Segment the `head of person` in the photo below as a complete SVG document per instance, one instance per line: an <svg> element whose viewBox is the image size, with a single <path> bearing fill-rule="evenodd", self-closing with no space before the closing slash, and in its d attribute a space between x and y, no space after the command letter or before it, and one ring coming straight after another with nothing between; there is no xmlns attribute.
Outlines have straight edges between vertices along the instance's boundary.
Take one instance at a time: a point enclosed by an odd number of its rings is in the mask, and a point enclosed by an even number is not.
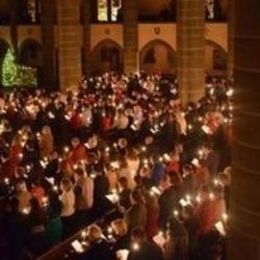
<svg viewBox="0 0 260 260"><path fill-rule="evenodd" d="M142 190L135 188L137 189L134 189L131 193L130 198L132 206L133 205L138 204L142 204L144 201L143 195L141 191Z"/></svg>
<svg viewBox="0 0 260 260"><path fill-rule="evenodd" d="M81 168L79 168L75 170L76 177L79 179L81 179L85 177L85 173L83 169Z"/></svg>
<svg viewBox="0 0 260 260"><path fill-rule="evenodd" d="M72 137L71 144L73 148L76 148L78 145L79 147L80 142L79 138L75 137L73 139Z"/></svg>
<svg viewBox="0 0 260 260"><path fill-rule="evenodd" d="M42 134L47 135L51 134L51 130L49 126L48 125L44 125L46 126L43 126L42 130Z"/></svg>
<svg viewBox="0 0 260 260"><path fill-rule="evenodd" d="M179 186L180 184L180 180L179 173L178 175L175 171L171 171L167 174L169 178L170 187L171 186Z"/></svg>
<svg viewBox="0 0 260 260"><path fill-rule="evenodd" d="M103 238L103 234L101 229L98 225L94 224L93 224L89 226L87 230L87 236L90 242L90 243L94 243L102 239Z"/></svg>
<svg viewBox="0 0 260 260"><path fill-rule="evenodd" d="M127 235L128 230L126 222L122 219L116 219L118 220L114 220L111 224L111 226L115 235L119 237L123 237L123 236Z"/></svg>
<svg viewBox="0 0 260 260"><path fill-rule="evenodd" d="M122 191L123 190L128 190L129 188L129 183L127 178L126 177L123 177L119 178L119 185Z"/></svg>
<svg viewBox="0 0 260 260"><path fill-rule="evenodd" d="M144 243L147 239L146 233L144 229L145 228L139 227L135 227L131 232L131 241L132 245L139 245L139 246ZM133 249L135 249L134 247Z"/></svg>
<svg viewBox="0 0 260 260"><path fill-rule="evenodd" d="M61 185L61 190L65 192L69 192L71 189L72 191L73 185L70 179L68 178L64 178L63 180L62 178Z"/></svg>
<svg viewBox="0 0 260 260"><path fill-rule="evenodd" d="M183 207L182 212L182 217L184 220L191 219L194 215L194 208L190 205L185 206L187 207Z"/></svg>

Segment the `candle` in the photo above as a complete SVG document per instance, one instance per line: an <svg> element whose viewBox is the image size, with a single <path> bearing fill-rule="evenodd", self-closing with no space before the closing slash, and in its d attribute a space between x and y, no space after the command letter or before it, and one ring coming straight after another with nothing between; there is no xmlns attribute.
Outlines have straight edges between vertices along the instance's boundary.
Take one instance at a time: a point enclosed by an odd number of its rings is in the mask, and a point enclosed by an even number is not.
<svg viewBox="0 0 260 260"><path fill-rule="evenodd" d="M132 246L133 251L139 251L140 249L140 245L137 243L133 243Z"/></svg>

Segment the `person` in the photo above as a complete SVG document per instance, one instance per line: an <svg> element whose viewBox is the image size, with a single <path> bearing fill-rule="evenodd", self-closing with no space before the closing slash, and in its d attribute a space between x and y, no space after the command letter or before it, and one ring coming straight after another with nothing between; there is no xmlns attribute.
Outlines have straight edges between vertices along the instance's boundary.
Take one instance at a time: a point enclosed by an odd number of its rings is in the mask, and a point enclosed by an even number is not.
<svg viewBox="0 0 260 260"><path fill-rule="evenodd" d="M22 179L21 179L17 181L16 188L16 197L19 202L19 211L21 214L24 210L29 208L30 206L30 200L32 197L30 193L27 189L27 187L25 181Z"/></svg>
<svg viewBox="0 0 260 260"><path fill-rule="evenodd" d="M199 231L199 220L195 210L192 205L188 205L182 209L182 220L185 227L188 233L189 247L189 252L190 256L192 256L196 248L198 243Z"/></svg>
<svg viewBox="0 0 260 260"><path fill-rule="evenodd" d="M93 207L94 191L94 184L93 179L87 176L83 169L80 168L75 171L76 175L76 182L75 189L74 189L76 197L75 206L77 212L78 222L79 226L84 225L88 222L88 216L89 210Z"/></svg>
<svg viewBox="0 0 260 260"><path fill-rule="evenodd" d="M39 142L40 154L42 158L46 157L48 158L51 153L54 149L54 145L53 136L51 130L52 129L48 126L44 126L42 129L42 131L39 136Z"/></svg>
<svg viewBox="0 0 260 260"><path fill-rule="evenodd" d="M87 153L85 148L83 144L81 143L79 138L75 137L74 136L71 140L71 143L72 149L69 151L68 160L67 160L70 171L73 172L74 167L79 163L82 161L85 161L87 158Z"/></svg>
<svg viewBox="0 0 260 260"><path fill-rule="evenodd" d="M101 173L97 173L97 174L94 181L94 201L93 208L92 212L91 217L95 219L101 218L105 213L114 208L114 206L106 197L106 196L109 192L109 182L105 174Z"/></svg>
<svg viewBox="0 0 260 260"><path fill-rule="evenodd" d="M88 250L79 257L80 260L92 260L96 259L109 260L114 260L113 257L112 251L111 251L108 243L104 238L104 236L100 227L94 224L93 224L88 227L87 231L87 235L88 241L90 244L90 249Z"/></svg>
<svg viewBox="0 0 260 260"><path fill-rule="evenodd" d="M136 227L132 230L131 235L131 248L127 260L142 260L149 259L164 260L162 252L160 248L154 243L147 240L146 234L144 229L140 227Z"/></svg>
<svg viewBox="0 0 260 260"><path fill-rule="evenodd" d="M173 172L169 172L165 177L166 184L166 188L163 192L159 199L160 214L159 215L159 224L160 228L164 230L166 229L166 225L169 218L173 213L174 209L178 209L178 204L181 197L181 193L179 185L179 177L177 173Z"/></svg>
<svg viewBox="0 0 260 260"><path fill-rule="evenodd" d="M139 227L145 228L147 223L147 210L144 203L144 199L142 194L140 190L137 188L133 190L130 197L132 206L125 212L124 217L130 232L133 228L140 226Z"/></svg>
<svg viewBox="0 0 260 260"><path fill-rule="evenodd" d="M49 199L47 211L47 215L48 217L46 227L46 233L51 246L53 246L57 243L61 241L62 237L63 228L62 225L61 217L60 217L62 210L62 203L59 199L57 192L53 192L49 195Z"/></svg>
<svg viewBox="0 0 260 260"><path fill-rule="evenodd" d="M75 195L73 191L73 185L70 179L68 178L63 178L61 182L61 187L62 193L60 197L62 204L62 210L61 215L62 219L62 223L64 230L64 236L65 238L72 234L74 230L74 225L73 220L74 222L75 204Z"/></svg>
<svg viewBox="0 0 260 260"><path fill-rule="evenodd" d="M120 192L119 197L120 198L119 201L120 206L121 206L126 210L130 208L131 204L130 200L131 190L129 187L128 180L126 177L122 177L118 180Z"/></svg>
<svg viewBox="0 0 260 260"><path fill-rule="evenodd" d="M137 174L138 171L140 167L140 159L136 150L132 149L128 152L126 159L128 172L129 180L130 187L134 187L135 185L134 179Z"/></svg>
<svg viewBox="0 0 260 260"><path fill-rule="evenodd" d="M201 194L201 202L197 210L197 212L199 219L199 235L202 236L206 235L206 234L212 230L212 228L216 222L216 214L215 197L212 192L210 194L208 187L204 187Z"/></svg>
<svg viewBox="0 0 260 260"><path fill-rule="evenodd" d="M188 260L189 258L189 244L188 235L187 231L182 223L175 217L171 217L169 220L168 230L168 234L165 245L165 260Z"/></svg>
<svg viewBox="0 0 260 260"><path fill-rule="evenodd" d="M126 222L122 219L117 219L113 221L112 221L111 225L116 241L113 245L112 248L114 256L115 260L116 258L117 252L120 250L129 250L130 248L130 239Z"/></svg>
<svg viewBox="0 0 260 260"><path fill-rule="evenodd" d="M41 206L43 206L45 198L45 191L43 187L42 186L42 181L40 177L36 177L38 178L33 182L35 183L32 183L31 193L32 197L37 199L39 202Z"/></svg>
<svg viewBox="0 0 260 260"><path fill-rule="evenodd" d="M46 236L46 229L47 217L44 211L41 207L39 202L36 198L32 198L30 201L30 212L28 216L29 235L29 248L33 255L38 256L42 254L47 250L48 246L48 240Z"/></svg>

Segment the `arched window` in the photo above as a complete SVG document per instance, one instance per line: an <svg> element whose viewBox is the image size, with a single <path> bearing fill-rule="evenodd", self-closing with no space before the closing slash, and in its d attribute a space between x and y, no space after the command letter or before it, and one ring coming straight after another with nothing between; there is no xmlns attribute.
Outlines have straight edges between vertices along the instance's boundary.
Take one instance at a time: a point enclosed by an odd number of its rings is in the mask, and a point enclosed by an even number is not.
<svg viewBox="0 0 260 260"><path fill-rule="evenodd" d="M97 74L98 74L110 71L122 71L123 58L123 54L121 46L120 46L116 43L110 40L104 40L97 45L92 52L91 56L92 64L93 64L91 68L92 69L92 73Z"/></svg>
<svg viewBox="0 0 260 260"><path fill-rule="evenodd" d="M176 53L172 47L167 43L163 41L157 39L150 42L144 46L140 52L140 69L146 72L147 73L154 73L159 72L167 74L175 74L176 72Z"/></svg>
<svg viewBox="0 0 260 260"><path fill-rule="evenodd" d="M121 11L122 5L122 0L97 0L97 20L100 22L116 22L120 20Z"/></svg>

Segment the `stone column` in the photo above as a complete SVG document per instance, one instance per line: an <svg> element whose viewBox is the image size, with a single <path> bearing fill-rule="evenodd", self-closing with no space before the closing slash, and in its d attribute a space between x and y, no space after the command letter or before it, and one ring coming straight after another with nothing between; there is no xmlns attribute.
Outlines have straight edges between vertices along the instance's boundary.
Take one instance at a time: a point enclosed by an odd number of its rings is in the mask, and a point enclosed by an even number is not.
<svg viewBox="0 0 260 260"><path fill-rule="evenodd" d="M57 87L57 72L56 61L55 38L55 26L56 10L56 6L55 1L51 0L45 0L41 2L41 25L42 39L43 61L43 70L44 88L49 89L53 89Z"/></svg>
<svg viewBox="0 0 260 260"><path fill-rule="evenodd" d="M228 0L228 11L229 9L228 16L228 76L229 78L233 78L233 74L234 58L234 8L235 0Z"/></svg>
<svg viewBox="0 0 260 260"><path fill-rule="evenodd" d="M186 103L190 101L196 101L204 95L205 88L204 84L205 80L204 69L205 37L205 0L178 0L177 5L177 64L178 78L180 89L180 97L183 103Z"/></svg>
<svg viewBox="0 0 260 260"><path fill-rule="evenodd" d="M59 76L60 86L61 90L72 89L77 89L81 76L82 72L81 67L81 37L80 14L80 0L58 0L58 36L59 58Z"/></svg>
<svg viewBox="0 0 260 260"><path fill-rule="evenodd" d="M91 1L89 0L84 0L82 4L83 24L83 66L83 70L86 75L90 75L91 65L91 21L92 17L91 16Z"/></svg>
<svg viewBox="0 0 260 260"><path fill-rule="evenodd" d="M260 78L260 0L236 0L235 7L234 48L234 86L235 90L234 105L234 117L233 152L231 195L231 210L230 215L231 223L230 228L229 251L229 259L240 260L251 259L260 260L260 165L259 161L260 155L260 108L259 104L260 96L259 86Z"/></svg>
<svg viewBox="0 0 260 260"><path fill-rule="evenodd" d="M124 29L123 27L124 39L124 72L127 73L135 73L138 69L138 19L137 0L124 0L123 3L123 23Z"/></svg>

